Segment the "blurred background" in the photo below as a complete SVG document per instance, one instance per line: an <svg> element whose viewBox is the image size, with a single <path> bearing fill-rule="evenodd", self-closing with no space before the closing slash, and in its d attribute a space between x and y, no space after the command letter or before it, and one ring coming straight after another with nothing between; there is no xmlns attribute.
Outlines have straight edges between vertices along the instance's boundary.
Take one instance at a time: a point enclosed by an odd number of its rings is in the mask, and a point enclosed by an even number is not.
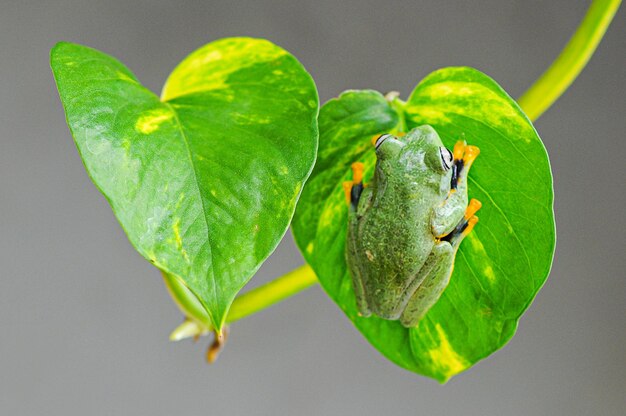
<svg viewBox="0 0 626 416"><path fill-rule="evenodd" d="M535 124L551 158L554 174L557 247L551 276L520 323L517 335L502 349L444 385L396 367L372 348L318 286L232 326L230 341L217 363L209 367L202 356L209 341L170 343L167 335L183 318L166 293L159 272L133 250L108 205L89 180L68 131L48 63L49 49L60 39L86 44L119 58L151 89L158 93L169 72L186 54L219 37L246 35L270 39L296 55L316 80L322 102L349 88L372 88L385 92L397 89L405 99L419 80L437 68L453 65L471 65L490 75L514 97L519 97L554 59L584 16L589 1L492 0L488 1L171 1L81 0L52 1L0 0L0 414L8 415L257 415L368 415L373 414L486 415L624 415L626 383L626 233L624 163L626 151L626 15L622 7L588 66L562 98ZM291 270L303 261L289 233L249 285L253 287Z"/></svg>

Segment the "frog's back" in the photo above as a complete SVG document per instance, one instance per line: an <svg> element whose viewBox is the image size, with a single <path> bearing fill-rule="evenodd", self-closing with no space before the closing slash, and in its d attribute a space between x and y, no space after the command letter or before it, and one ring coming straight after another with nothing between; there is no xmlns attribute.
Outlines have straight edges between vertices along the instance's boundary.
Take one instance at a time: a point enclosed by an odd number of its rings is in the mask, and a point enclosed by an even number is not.
<svg viewBox="0 0 626 416"><path fill-rule="evenodd" d="M403 301L408 287L425 262L435 243L431 228L432 206L424 202L437 198L436 190L424 185L424 178L409 180L403 177L385 182L386 192L374 192L369 207L358 221L356 229L355 250L353 254L360 257L357 264L367 264L360 272L370 309L379 316L396 320L403 308Z"/></svg>

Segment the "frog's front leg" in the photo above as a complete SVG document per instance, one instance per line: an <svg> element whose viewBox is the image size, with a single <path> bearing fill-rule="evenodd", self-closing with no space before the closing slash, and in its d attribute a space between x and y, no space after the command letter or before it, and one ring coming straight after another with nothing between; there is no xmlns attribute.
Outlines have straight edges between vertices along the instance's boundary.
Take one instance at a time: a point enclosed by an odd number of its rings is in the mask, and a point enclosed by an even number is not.
<svg viewBox="0 0 626 416"><path fill-rule="evenodd" d="M453 156L453 162L451 167L450 188L449 192L442 205L434 210L434 215L432 221L433 231L434 235L441 237L450 233L463 217L468 201L467 175L472 164L480 152L479 148L475 146L467 145L465 141L459 141L454 145Z"/></svg>
<svg viewBox="0 0 626 416"><path fill-rule="evenodd" d="M451 192L455 191L467 190L467 176L470 168L476 158L480 153L480 149L475 146L469 145L463 140L459 140L455 145L453 151L453 160L451 182Z"/></svg>
<svg viewBox="0 0 626 416"><path fill-rule="evenodd" d="M439 241L434 247L415 280L422 281L409 300L400 318L401 324L408 328L415 327L418 323L428 311L437 301L447 286L449 282L454 263L455 253L454 247L448 241Z"/></svg>

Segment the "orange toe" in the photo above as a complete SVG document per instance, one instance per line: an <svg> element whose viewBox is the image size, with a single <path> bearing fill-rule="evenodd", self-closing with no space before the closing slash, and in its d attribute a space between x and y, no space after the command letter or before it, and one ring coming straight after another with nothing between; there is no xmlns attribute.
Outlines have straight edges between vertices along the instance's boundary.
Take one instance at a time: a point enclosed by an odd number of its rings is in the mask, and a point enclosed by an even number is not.
<svg viewBox="0 0 626 416"><path fill-rule="evenodd" d="M474 215L482 206L481 202L476 199L472 199L469 203L467 209L466 207L465 215L465 219L470 220Z"/></svg>
<svg viewBox="0 0 626 416"><path fill-rule="evenodd" d="M469 145L465 148L465 152L463 156L464 165L468 166L469 165L471 164L480 153L480 149L478 147Z"/></svg>
<svg viewBox="0 0 626 416"><path fill-rule="evenodd" d="M351 181L346 181L342 183L347 203L349 204L351 200L351 192L353 184Z"/></svg>
<svg viewBox="0 0 626 416"><path fill-rule="evenodd" d="M351 166L353 173L353 178L352 183L354 184L361 183L363 179L364 164L360 162L354 162Z"/></svg>
<svg viewBox="0 0 626 416"><path fill-rule="evenodd" d="M467 226L463 231L462 233L463 237L467 236L472 230L479 220L477 216L473 216L468 220L468 224Z"/></svg>
<svg viewBox="0 0 626 416"><path fill-rule="evenodd" d="M459 160L463 159L463 155L467 146L466 142L463 140L458 140L454 146L453 151L453 157L455 160Z"/></svg>

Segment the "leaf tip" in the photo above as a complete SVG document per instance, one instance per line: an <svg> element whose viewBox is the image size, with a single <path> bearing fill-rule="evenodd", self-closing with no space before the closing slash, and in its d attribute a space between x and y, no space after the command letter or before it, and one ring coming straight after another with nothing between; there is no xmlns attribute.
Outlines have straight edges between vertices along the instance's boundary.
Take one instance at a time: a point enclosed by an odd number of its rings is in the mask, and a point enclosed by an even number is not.
<svg viewBox="0 0 626 416"><path fill-rule="evenodd" d="M65 41L59 41L51 48L50 53L51 60L55 57L65 49L69 47L76 46L73 43Z"/></svg>
<svg viewBox="0 0 626 416"><path fill-rule="evenodd" d="M59 66L63 65L67 66L71 66L75 65L74 59L71 58L73 53L77 50L81 48L87 48L81 45L66 41L59 41L51 48L50 53L50 65L54 72Z"/></svg>

